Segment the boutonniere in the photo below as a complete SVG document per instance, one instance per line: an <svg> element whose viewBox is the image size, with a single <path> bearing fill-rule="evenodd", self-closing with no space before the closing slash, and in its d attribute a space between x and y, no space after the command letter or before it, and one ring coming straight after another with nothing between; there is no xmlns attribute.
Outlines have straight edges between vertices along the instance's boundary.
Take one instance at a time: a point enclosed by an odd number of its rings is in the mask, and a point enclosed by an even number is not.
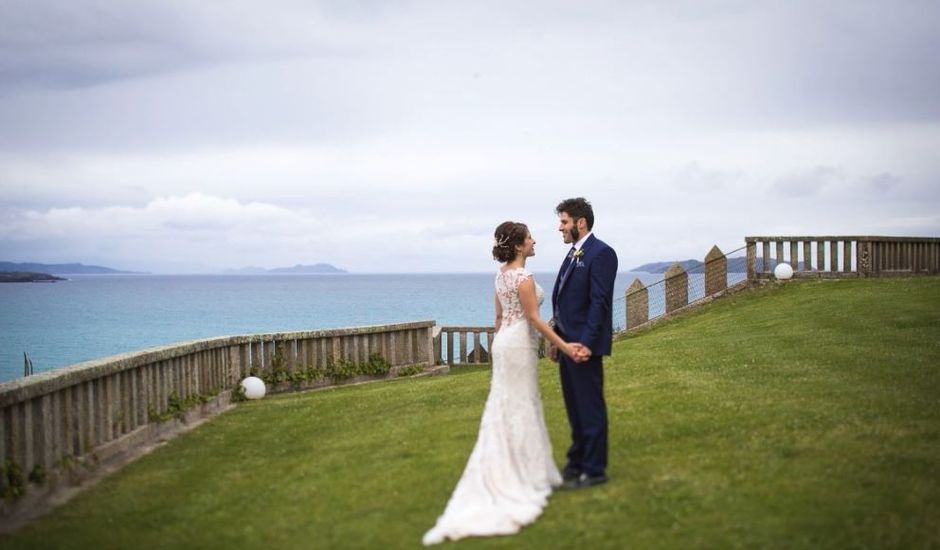
<svg viewBox="0 0 940 550"><path fill-rule="evenodd" d="M574 252L574 253L573 257L576 263L576 265L583 265L583 263L581 259L584 255L584 251L583 249L579 249Z"/></svg>

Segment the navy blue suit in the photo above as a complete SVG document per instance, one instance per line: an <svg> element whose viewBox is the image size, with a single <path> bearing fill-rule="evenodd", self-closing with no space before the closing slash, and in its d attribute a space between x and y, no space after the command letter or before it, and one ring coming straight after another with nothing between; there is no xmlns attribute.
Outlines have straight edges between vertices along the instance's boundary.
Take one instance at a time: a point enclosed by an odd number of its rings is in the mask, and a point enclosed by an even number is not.
<svg viewBox="0 0 940 550"><path fill-rule="evenodd" d="M605 474L607 465L607 414L603 391L603 356L611 354L613 288L618 266L617 256L614 250L591 234L585 241L577 258L569 254L562 265L553 290L552 299L556 331L565 341L583 344L591 350L593 356L586 362L578 364L563 354L559 355L561 384L572 435L572 444L568 451L566 470L596 476Z"/></svg>

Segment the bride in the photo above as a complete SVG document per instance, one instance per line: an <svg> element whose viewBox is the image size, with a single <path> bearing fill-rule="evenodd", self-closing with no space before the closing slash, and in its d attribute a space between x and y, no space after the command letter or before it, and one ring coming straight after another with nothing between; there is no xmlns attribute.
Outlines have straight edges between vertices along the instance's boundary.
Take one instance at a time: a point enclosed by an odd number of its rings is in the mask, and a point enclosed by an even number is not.
<svg viewBox="0 0 940 550"><path fill-rule="evenodd" d="M527 258L534 255L535 242L525 224L507 221L496 227L493 257L503 263L496 276L496 335L491 344L492 368L491 389L484 408L477 440L464 471L444 511L433 528L424 535L423 544L429 545L470 536L506 535L515 533L540 515L553 488L561 485L562 479L553 459L538 387L538 332L561 351L574 358L579 345L565 343L538 314L544 292L525 268Z"/></svg>

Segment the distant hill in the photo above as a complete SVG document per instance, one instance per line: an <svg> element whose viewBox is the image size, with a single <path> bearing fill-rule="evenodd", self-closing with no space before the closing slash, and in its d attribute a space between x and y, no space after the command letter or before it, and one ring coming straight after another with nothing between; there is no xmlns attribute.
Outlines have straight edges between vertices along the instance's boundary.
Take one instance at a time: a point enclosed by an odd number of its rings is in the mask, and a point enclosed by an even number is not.
<svg viewBox="0 0 940 550"><path fill-rule="evenodd" d="M46 273L26 272L0 272L0 283L29 282L52 282L66 280L66 279Z"/></svg>
<svg viewBox="0 0 940 550"><path fill-rule="evenodd" d="M657 262L649 263L630 269L631 272L660 273L664 273L677 261L667 261L663 262ZM701 267L704 262L692 259L681 261L679 261L680 265L687 271L692 269Z"/></svg>
<svg viewBox="0 0 940 550"><path fill-rule="evenodd" d="M338 274L347 273L347 271L336 267L326 263L319 263L311 265L304 265L298 264L292 267L287 267L268 269L252 266L236 269L225 270L225 273L232 274Z"/></svg>
<svg viewBox="0 0 940 550"><path fill-rule="evenodd" d="M15 263L2 261L0 264L0 272L24 272L41 273L64 274L132 274L141 272L123 271L101 266L87 265L80 263L56 264L28 263Z"/></svg>

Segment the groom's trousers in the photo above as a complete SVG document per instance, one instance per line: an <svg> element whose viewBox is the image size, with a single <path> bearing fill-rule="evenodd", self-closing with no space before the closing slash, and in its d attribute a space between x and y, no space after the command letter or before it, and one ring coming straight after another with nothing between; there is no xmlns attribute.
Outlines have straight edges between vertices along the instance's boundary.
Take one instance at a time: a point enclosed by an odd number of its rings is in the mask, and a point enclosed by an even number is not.
<svg viewBox="0 0 940 550"><path fill-rule="evenodd" d="M578 363L562 354L559 363L562 390L572 435L572 444L567 453L568 463L565 468L570 471L582 472L592 476L605 475L608 455L608 426L607 411L603 393L603 371L602 356L593 356L585 363Z"/></svg>

